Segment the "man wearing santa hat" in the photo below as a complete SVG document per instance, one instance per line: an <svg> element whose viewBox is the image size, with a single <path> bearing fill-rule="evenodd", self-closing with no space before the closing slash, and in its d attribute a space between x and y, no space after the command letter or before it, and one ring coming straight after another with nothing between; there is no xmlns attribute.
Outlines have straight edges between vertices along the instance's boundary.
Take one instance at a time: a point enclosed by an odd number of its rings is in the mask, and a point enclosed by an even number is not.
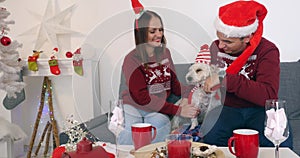
<svg viewBox="0 0 300 158"><path fill-rule="evenodd" d="M204 143L213 144L220 146L227 146L227 141L232 135L233 130L241 128L247 128L259 131L260 146L274 146L264 135L264 129L265 111L264 107L266 99L274 99L278 98L279 82L280 68L279 51L275 44L261 36L263 33L263 21L267 13L267 9L260 3L253 1L236 1L219 8L219 13L216 19L215 24L216 32L218 40L214 41L210 47L212 58L211 63L217 65L226 72L221 82L223 108L219 117L215 124L211 128L209 132L204 137ZM280 145L292 148L292 135L284 142ZM213 85L207 81L204 87L208 93ZM208 119L215 116L207 115Z"/></svg>

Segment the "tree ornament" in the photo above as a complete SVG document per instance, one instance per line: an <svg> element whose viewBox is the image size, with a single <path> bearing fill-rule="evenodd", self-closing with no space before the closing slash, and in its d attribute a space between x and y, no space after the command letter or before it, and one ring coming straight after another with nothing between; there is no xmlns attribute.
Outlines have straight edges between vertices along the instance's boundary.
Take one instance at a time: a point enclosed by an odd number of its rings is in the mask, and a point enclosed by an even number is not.
<svg viewBox="0 0 300 158"><path fill-rule="evenodd" d="M11 39L10 38L6 36L2 36L1 39L1 43L2 45L7 46L11 44Z"/></svg>
<svg viewBox="0 0 300 158"><path fill-rule="evenodd" d="M73 57L73 53L69 51L67 52L66 53L66 57L68 58L72 58Z"/></svg>
<svg viewBox="0 0 300 158"><path fill-rule="evenodd" d="M48 61L50 68L51 73L55 75L59 75L60 73L60 69L59 69L57 57L54 55L58 52L58 48L54 48L52 54L52 56L51 56L49 61Z"/></svg>

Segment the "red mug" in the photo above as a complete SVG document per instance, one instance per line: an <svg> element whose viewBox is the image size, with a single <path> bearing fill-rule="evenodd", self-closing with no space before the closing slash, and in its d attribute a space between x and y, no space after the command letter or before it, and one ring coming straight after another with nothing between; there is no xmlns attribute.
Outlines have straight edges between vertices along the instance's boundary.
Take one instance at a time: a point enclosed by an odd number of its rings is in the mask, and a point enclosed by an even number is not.
<svg viewBox="0 0 300 158"><path fill-rule="evenodd" d="M136 150L146 145L151 144L151 142L155 139L156 135L156 128L150 124L148 123L136 123L131 125L132 137L133 142L135 149ZM152 131L153 129L153 133L152 135Z"/></svg>
<svg viewBox="0 0 300 158"><path fill-rule="evenodd" d="M247 129L238 129L233 131L233 135L228 141L228 147L230 152L238 158L256 158L258 157L259 145L259 132L255 130ZM232 145L233 143L234 145L234 147ZM233 152L233 147L234 149L234 151Z"/></svg>

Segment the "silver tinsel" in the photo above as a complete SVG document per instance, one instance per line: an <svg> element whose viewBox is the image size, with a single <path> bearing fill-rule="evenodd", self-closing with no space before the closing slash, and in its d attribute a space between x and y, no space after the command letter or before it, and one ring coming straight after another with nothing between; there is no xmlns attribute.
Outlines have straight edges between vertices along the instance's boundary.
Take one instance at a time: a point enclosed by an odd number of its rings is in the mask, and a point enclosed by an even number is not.
<svg viewBox="0 0 300 158"><path fill-rule="evenodd" d="M65 146L67 151L72 151L76 150L76 146L79 141L80 141L85 137L86 137L87 132L80 125L80 123L73 118L73 115L71 115L66 118L66 119L64 127L65 127L65 133L68 135L69 139L67 143Z"/></svg>

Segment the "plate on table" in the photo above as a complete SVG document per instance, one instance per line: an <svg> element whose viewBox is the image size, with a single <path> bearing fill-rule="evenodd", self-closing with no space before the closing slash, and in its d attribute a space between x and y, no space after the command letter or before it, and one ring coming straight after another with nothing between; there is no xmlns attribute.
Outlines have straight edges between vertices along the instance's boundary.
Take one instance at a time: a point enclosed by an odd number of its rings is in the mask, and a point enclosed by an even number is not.
<svg viewBox="0 0 300 158"><path fill-rule="evenodd" d="M166 146L166 142L160 142L158 143L150 144L146 146L142 147L136 151L135 150L132 154L136 157L134 158L149 158L151 157L151 153L157 148L163 147ZM215 151L217 158L225 158L225 155L222 150L218 149ZM202 143L196 142L192 142L192 147L208 146L210 145Z"/></svg>

